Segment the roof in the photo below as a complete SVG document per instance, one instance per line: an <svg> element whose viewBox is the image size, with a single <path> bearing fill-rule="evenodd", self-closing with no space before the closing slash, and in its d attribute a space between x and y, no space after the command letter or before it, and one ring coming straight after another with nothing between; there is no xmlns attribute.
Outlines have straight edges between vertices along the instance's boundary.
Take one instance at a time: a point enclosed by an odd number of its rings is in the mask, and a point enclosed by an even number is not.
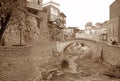
<svg viewBox="0 0 120 81"><path fill-rule="evenodd" d="M61 15L65 17L67 16L62 12L60 12L60 16Z"/></svg>
<svg viewBox="0 0 120 81"><path fill-rule="evenodd" d="M50 2L43 4L43 7L47 5L50 5L51 3L59 6L61 5L55 2L51 1Z"/></svg>

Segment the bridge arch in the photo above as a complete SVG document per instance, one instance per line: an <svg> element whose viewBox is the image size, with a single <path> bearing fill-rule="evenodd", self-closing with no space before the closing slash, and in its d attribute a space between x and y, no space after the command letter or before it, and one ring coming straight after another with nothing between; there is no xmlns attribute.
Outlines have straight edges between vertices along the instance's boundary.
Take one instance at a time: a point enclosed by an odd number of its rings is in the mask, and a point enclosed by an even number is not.
<svg viewBox="0 0 120 81"><path fill-rule="evenodd" d="M76 55L76 54L80 56L81 58L86 57L87 58L91 58L92 57L93 49L92 49L90 45L89 47L89 45L79 41L74 41L72 42L64 48L63 53L67 54L65 53L70 54Z"/></svg>
<svg viewBox="0 0 120 81"><path fill-rule="evenodd" d="M77 39L66 41L61 42L57 42L57 46L56 51L60 53L63 52L64 52L65 49L71 44L75 42L79 42L84 44L90 47L93 52L92 53L92 57L93 59L97 57L97 58L101 58L101 56L104 61L113 65L120 65L120 58L119 60L120 54L120 47L118 46L107 45L107 44L100 42L88 39L85 39L81 38L83 39Z"/></svg>
<svg viewBox="0 0 120 81"><path fill-rule="evenodd" d="M79 41L79 43L89 47L91 49L92 53L92 58L99 57L101 56L101 46L97 44L98 42L92 40L86 39L74 39L76 40L71 40L63 42L59 42L57 46L57 51L60 52L64 52L70 45L74 43L78 43ZM96 53L97 53L97 54L96 55Z"/></svg>

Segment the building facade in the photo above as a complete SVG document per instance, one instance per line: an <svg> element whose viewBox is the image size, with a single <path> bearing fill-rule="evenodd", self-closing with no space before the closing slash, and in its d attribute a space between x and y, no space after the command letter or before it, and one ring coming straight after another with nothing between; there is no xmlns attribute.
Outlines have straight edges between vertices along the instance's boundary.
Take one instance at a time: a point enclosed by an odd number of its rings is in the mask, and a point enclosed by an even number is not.
<svg viewBox="0 0 120 81"><path fill-rule="evenodd" d="M102 27L106 28L107 30L107 42L110 44L114 41L118 43L120 43L120 1L119 0L115 0L110 6L110 20L106 21L108 22L103 23Z"/></svg>
<svg viewBox="0 0 120 81"><path fill-rule="evenodd" d="M43 12L46 12L48 16L48 22L56 25L60 27L58 28L65 28L66 26L66 15L62 12L60 10L60 4L56 3L52 1L49 2L43 5Z"/></svg>
<svg viewBox="0 0 120 81"><path fill-rule="evenodd" d="M62 29L64 36L64 37L66 40L69 39L74 39L76 34L77 33L82 31L77 28L79 27L70 27Z"/></svg>
<svg viewBox="0 0 120 81"><path fill-rule="evenodd" d="M114 18L113 18L106 22L102 24L102 28L103 26L106 30L107 28L107 41L110 45L113 41L119 42L117 43L120 43L120 18L118 17Z"/></svg>
<svg viewBox="0 0 120 81"><path fill-rule="evenodd" d="M27 0L27 7L33 9L39 10L42 11L42 4L43 0Z"/></svg>
<svg viewBox="0 0 120 81"><path fill-rule="evenodd" d="M117 17L119 17L120 15L120 1L119 0L115 0L110 6L110 19Z"/></svg>
<svg viewBox="0 0 120 81"><path fill-rule="evenodd" d="M57 20L59 16L60 11L59 6L60 8L60 4L56 3L52 1L49 2L43 5L43 11L47 13L48 17L48 22L53 22Z"/></svg>
<svg viewBox="0 0 120 81"><path fill-rule="evenodd" d="M86 28L85 28L84 32L79 32L75 34L75 37L78 38L83 38L90 39L98 41L105 42L107 41L107 32L105 28L104 27L96 26L98 25L94 26L90 26Z"/></svg>
<svg viewBox="0 0 120 81"><path fill-rule="evenodd" d="M49 2L43 5L43 13L44 11L47 15L48 19L47 18L48 25L50 36L50 40L56 40L54 41L60 40L58 41L63 40L64 40L64 38L63 34L62 29L66 28L66 15L62 12L60 10L60 4L56 3L52 1Z"/></svg>
<svg viewBox="0 0 120 81"><path fill-rule="evenodd" d="M62 12L60 12L59 15L60 27L62 28L66 28L66 15Z"/></svg>

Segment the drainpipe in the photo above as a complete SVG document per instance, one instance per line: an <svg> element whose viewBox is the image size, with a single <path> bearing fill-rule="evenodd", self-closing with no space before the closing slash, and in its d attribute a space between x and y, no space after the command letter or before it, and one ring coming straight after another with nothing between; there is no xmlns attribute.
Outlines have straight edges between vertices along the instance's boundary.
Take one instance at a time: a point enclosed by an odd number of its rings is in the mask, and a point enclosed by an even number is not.
<svg viewBox="0 0 120 81"><path fill-rule="evenodd" d="M20 25L19 28L19 44L21 47L22 43L22 25Z"/></svg>

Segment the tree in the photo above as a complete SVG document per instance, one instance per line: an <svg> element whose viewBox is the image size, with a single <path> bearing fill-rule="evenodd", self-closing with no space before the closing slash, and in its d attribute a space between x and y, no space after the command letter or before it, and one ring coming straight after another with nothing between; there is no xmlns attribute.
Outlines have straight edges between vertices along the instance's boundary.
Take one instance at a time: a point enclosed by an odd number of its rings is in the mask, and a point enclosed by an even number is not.
<svg viewBox="0 0 120 81"><path fill-rule="evenodd" d="M92 22L87 22L85 26L86 27L92 27L92 25L93 27Z"/></svg>
<svg viewBox="0 0 120 81"><path fill-rule="evenodd" d="M26 4L26 0L0 0L0 43L3 36L4 32L7 27L8 23L9 22L11 17L12 17L14 10L18 8L24 8Z"/></svg>

